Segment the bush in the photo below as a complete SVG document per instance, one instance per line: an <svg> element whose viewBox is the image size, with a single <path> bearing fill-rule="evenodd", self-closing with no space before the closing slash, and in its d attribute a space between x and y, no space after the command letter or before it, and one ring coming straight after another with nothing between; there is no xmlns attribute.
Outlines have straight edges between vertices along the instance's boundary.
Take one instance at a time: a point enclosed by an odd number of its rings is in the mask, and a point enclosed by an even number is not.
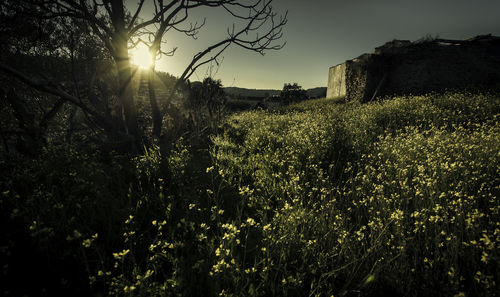
<svg viewBox="0 0 500 297"><path fill-rule="evenodd" d="M305 90L300 86L296 83L291 84L285 83L283 88L281 92L280 93L280 98L284 104L289 104L293 102L298 102L307 99L307 94Z"/></svg>
<svg viewBox="0 0 500 297"><path fill-rule="evenodd" d="M2 245L8 252L9 267L4 273L9 282L5 284L5 290L14 295L22 295L26 293L35 295L70 294L74 288L80 288L82 296L88 294L88 273L103 259L98 255L86 251L85 246L96 240L107 249L113 249L120 244L116 235L121 233L120 222L126 214L130 203L127 191L134 175L125 160L118 157L108 158L103 155L82 152L70 147L48 147L37 159L5 163L6 168L0 182L3 194L1 212L6 224L2 224L2 232L5 236ZM31 281L32 285L23 287L19 282ZM66 267L74 267L69 274Z"/></svg>

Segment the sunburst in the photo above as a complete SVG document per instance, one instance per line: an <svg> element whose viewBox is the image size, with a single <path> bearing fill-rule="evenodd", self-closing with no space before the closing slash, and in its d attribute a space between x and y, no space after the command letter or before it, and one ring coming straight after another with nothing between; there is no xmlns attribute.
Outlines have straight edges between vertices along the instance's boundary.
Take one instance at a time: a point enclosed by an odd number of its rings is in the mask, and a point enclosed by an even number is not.
<svg viewBox="0 0 500 297"><path fill-rule="evenodd" d="M152 65L152 59L151 55L147 46L141 43L134 48L130 51L131 61L132 63L140 68L145 69L149 69Z"/></svg>

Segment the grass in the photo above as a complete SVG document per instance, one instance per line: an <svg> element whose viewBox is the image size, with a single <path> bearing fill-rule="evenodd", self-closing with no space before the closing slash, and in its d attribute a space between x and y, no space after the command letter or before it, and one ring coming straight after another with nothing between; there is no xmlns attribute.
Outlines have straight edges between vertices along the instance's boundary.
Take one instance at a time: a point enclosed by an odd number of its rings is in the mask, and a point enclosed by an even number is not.
<svg viewBox="0 0 500 297"><path fill-rule="evenodd" d="M451 93L388 99L367 104L347 103L341 98L310 100L272 111L251 111L234 114L227 119L222 133L213 136L210 150L195 150L181 139L170 153L155 148L140 158L120 158L71 149L50 148L36 161L5 163L6 174L1 178L3 227L2 250L10 253L5 262L44 267L46 258L53 263L73 263L76 276L70 277L61 269L51 269L35 287L56 293L80 286L86 294L107 294L121 296L385 296L498 296L500 227L500 127L498 123L500 100L499 95ZM42 291L27 291L12 281L6 295L43 295ZM28 281L20 276L22 269L4 266L4 274L9 280ZM20 232L37 256L27 258L17 249L21 244Z"/></svg>
<svg viewBox="0 0 500 297"><path fill-rule="evenodd" d="M260 271L272 270L271 275L260 279L265 287L285 295L303 295L318 292L332 294L369 294L386 291L403 296L440 295L492 295L497 290L498 270L498 222L499 156L498 97L490 95L447 94L395 99L363 105L355 103L335 104L339 99L309 101L294 105L280 113L252 112L233 116L225 135L214 138L214 154L218 169L225 173L227 181L245 193L245 202L253 219L268 228L261 239L268 253L257 256ZM488 247L479 242L489 242Z"/></svg>

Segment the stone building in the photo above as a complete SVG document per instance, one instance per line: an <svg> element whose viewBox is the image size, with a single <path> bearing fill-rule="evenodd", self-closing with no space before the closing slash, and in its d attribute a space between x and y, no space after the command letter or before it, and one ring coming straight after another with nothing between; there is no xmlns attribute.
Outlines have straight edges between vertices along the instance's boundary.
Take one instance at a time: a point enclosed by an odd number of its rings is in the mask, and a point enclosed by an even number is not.
<svg viewBox="0 0 500 297"><path fill-rule="evenodd" d="M455 40L437 39L412 42L404 40L395 40L376 48L374 53L364 54L356 58L330 68L327 92L327 98L346 96L347 100L358 100L362 102L366 102L380 96L413 94L414 95L451 90L485 90L496 91L500 90L500 37L488 35L483 35L466 40Z"/></svg>

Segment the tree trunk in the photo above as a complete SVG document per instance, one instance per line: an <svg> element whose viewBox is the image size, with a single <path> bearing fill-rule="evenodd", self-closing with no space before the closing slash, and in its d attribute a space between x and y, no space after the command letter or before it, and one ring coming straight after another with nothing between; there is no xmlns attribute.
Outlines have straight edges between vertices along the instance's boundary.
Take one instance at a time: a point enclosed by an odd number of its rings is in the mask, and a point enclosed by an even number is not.
<svg viewBox="0 0 500 297"><path fill-rule="evenodd" d="M162 123L162 118L160 110L158 104L156 96L155 83L155 70L154 66L149 69L148 76L148 81L149 97L152 111L153 129L153 136L154 140L159 140L161 135Z"/></svg>
<svg viewBox="0 0 500 297"><path fill-rule="evenodd" d="M118 99L122 110L127 134L133 137L137 149L140 149L142 142L142 135L138 126L137 119L137 108L135 104L131 82L133 75L130 64L128 50L128 34L125 25L125 16L123 2L122 0L111 0L112 14L111 16L114 29L114 33L112 37L112 43L114 48L113 55L117 68L118 73L119 89Z"/></svg>
<svg viewBox="0 0 500 297"><path fill-rule="evenodd" d="M132 73L130 65L128 58L128 52L125 45L125 54L121 54L115 58L118 70L119 92L118 96L119 100L123 113L125 124L127 134L133 136L136 140L140 142L141 136L137 121L137 108L135 104L134 99L133 92L131 84L132 77Z"/></svg>

